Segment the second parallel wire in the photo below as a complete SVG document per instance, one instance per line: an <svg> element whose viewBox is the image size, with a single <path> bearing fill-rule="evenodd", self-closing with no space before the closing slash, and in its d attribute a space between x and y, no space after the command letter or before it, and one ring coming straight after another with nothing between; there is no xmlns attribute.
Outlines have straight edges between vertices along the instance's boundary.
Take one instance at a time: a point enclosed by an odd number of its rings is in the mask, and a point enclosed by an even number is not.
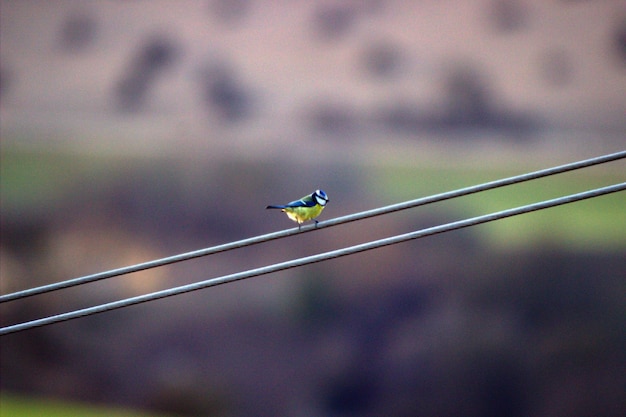
<svg viewBox="0 0 626 417"><path fill-rule="evenodd" d="M160 299L219 285L328 260L420 238L485 223L505 218L574 202L626 190L626 182L582 192L488 214L407 233L306 257L240 272L168 289L95 306L50 316L43 318L0 328L0 336L33 328L52 324Z"/></svg>

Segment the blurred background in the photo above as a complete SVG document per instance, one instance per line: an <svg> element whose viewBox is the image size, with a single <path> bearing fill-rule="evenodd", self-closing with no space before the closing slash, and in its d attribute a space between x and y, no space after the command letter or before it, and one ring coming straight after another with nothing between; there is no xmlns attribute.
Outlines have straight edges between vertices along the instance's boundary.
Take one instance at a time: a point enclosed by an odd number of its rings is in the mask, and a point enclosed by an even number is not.
<svg viewBox="0 0 626 417"><path fill-rule="evenodd" d="M245 0L166 1L162 0L0 0L0 161L1 209L0 290L3 294L296 226L281 213L263 210L266 205L286 203L322 187L331 198L321 220L626 149L626 5L625 1L525 0L355 0L351 1ZM497 222L2 337L0 362L1 416L31 415L43 409L46 415L137 415L208 416L622 416L626 414L626 196L623 192ZM623 181L626 164L618 162L476 195L0 305L2 326L180 285Z"/></svg>

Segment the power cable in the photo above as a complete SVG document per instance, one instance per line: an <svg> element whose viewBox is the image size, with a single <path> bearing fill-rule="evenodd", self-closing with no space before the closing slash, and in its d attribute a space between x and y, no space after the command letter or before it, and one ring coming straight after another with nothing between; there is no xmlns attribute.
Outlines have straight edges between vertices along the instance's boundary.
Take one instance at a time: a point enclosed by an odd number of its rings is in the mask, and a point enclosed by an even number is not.
<svg viewBox="0 0 626 417"><path fill-rule="evenodd" d="M510 185L605 163L626 158L626 151L618 152L558 166L463 188L426 197L420 198L344 216L320 222L316 225L304 227L300 230L296 228L288 229L198 250L124 267L93 274L6 294L0 296L0 303L15 300L118 276L188 260L257 244L315 230L386 214L463 196Z"/></svg>
<svg viewBox="0 0 626 417"><path fill-rule="evenodd" d="M591 190L488 214L407 233L327 252L240 272L168 289L103 304L46 317L0 328L0 336L21 331L126 307L236 281L337 258L407 241L489 222L531 212L587 199L626 190L626 182Z"/></svg>

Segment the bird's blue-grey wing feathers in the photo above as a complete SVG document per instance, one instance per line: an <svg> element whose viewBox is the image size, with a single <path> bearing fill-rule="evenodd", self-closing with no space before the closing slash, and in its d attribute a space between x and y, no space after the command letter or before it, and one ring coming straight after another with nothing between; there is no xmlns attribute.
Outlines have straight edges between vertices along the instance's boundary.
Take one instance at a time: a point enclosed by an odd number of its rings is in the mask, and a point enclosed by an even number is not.
<svg viewBox="0 0 626 417"><path fill-rule="evenodd" d="M307 207L312 207L316 204L313 202L305 201L301 200L297 200L289 203L285 205L275 205L267 206L267 208L282 209L286 208Z"/></svg>
<svg viewBox="0 0 626 417"><path fill-rule="evenodd" d="M286 208L309 207L313 207L317 204L315 200L310 196L308 196L301 199L294 201L291 202L285 205L275 205L269 206L266 208L271 208L282 209Z"/></svg>
<svg viewBox="0 0 626 417"><path fill-rule="evenodd" d="M299 200L293 201L287 204L286 207L294 208L297 207L314 207L317 203L311 199L312 200L306 199L301 199Z"/></svg>

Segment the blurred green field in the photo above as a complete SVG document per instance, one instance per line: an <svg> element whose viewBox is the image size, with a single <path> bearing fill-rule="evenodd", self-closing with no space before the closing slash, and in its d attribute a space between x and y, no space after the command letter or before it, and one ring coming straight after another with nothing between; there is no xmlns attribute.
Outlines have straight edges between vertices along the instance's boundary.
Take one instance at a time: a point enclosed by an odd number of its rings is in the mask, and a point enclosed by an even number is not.
<svg viewBox="0 0 626 417"><path fill-rule="evenodd" d="M17 210L59 202L77 181L87 181L110 177L123 172L122 167L131 165L130 161L120 158L113 158L102 156L75 155L63 152L43 151L42 152L9 148L5 147L0 154L0 186L2 190L2 209Z"/></svg>
<svg viewBox="0 0 626 417"><path fill-rule="evenodd" d="M0 417L71 417L75 416L86 417L156 417L159 415L136 412L129 410L84 404L48 399L43 399L16 395L3 392L0 396Z"/></svg>
<svg viewBox="0 0 626 417"><path fill-rule="evenodd" d="M623 250L626 246L626 191L547 209L481 225L473 228L487 244L495 248L523 248L539 244L552 245L577 250ZM626 180L614 167L624 161L615 161L610 169L590 168L531 181L471 195L417 209L422 213L443 210L454 220L460 220L464 216L477 216L619 183ZM378 190L385 190L384 200L395 202L436 194L533 171L538 169L511 171L492 169L455 169L387 168L382 170L373 179Z"/></svg>

